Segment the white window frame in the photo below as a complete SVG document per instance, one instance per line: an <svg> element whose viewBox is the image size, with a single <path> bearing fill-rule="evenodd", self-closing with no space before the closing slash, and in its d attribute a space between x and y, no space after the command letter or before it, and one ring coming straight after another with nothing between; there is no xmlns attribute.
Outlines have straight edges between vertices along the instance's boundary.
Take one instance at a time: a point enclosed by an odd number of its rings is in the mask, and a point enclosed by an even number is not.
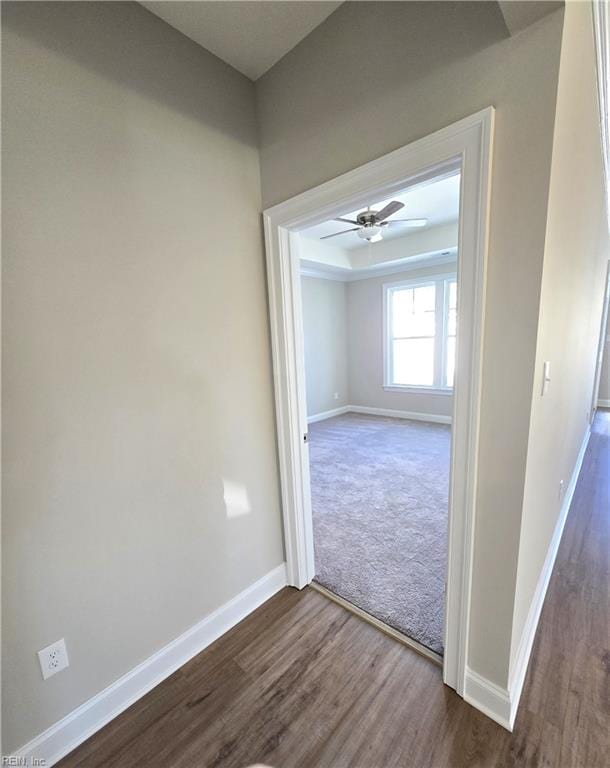
<svg viewBox="0 0 610 768"><path fill-rule="evenodd" d="M446 375L447 327L449 294L448 285L450 281L457 281L457 272L451 272L383 284L383 339L384 361L383 388L387 391L449 395L453 395L453 386L445 385ZM435 302L435 341L434 378L433 385L396 384L393 380L393 364L392 343L393 339L391 311L391 293L398 290L427 286L436 285Z"/></svg>

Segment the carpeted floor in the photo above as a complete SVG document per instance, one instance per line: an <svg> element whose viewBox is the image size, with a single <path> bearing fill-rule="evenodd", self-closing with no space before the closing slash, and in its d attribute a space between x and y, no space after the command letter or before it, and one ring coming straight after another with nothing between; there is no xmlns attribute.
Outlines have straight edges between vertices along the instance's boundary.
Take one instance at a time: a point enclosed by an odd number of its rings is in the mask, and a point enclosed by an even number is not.
<svg viewBox="0 0 610 768"><path fill-rule="evenodd" d="M317 582L439 654L443 651L444 591L446 571L450 426L351 413L309 425L309 440L316 571Z"/></svg>

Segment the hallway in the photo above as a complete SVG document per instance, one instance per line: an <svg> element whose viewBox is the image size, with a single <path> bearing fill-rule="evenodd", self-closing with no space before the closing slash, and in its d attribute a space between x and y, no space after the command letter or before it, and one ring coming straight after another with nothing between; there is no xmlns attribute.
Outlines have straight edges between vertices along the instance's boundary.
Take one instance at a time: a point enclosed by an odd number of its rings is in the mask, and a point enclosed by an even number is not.
<svg viewBox="0 0 610 768"><path fill-rule="evenodd" d="M312 590L286 589L148 694L60 763L64 767L193 766L245 766L259 761L277 768L288 768L421 766L456 768L460 766L541 766L602 768L610 751L608 685L608 573L610 553L610 411L600 411L596 418L544 606L515 729L512 735L463 701L442 683L440 669Z"/></svg>

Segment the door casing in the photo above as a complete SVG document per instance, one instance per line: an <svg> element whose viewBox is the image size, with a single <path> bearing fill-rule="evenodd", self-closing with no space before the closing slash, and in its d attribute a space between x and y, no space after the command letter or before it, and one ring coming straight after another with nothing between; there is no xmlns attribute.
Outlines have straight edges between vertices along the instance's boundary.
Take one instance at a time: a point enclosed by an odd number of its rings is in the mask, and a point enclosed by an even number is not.
<svg viewBox="0 0 610 768"><path fill-rule="evenodd" d="M458 257L458 300L459 312L453 406L450 485L443 680L463 696L466 676L474 546L484 318L494 115L494 107L490 107L264 211L264 220L282 508L288 584L303 589L315 577L309 473L299 250L299 231L368 204L371 199L386 199L404 188L461 170Z"/></svg>

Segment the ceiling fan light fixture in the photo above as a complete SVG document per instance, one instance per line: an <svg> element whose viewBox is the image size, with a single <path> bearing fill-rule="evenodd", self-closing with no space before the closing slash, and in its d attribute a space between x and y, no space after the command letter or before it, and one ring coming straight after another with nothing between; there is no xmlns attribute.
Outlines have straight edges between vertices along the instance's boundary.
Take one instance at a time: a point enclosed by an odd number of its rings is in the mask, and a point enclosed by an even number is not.
<svg viewBox="0 0 610 768"><path fill-rule="evenodd" d="M371 242L377 242L380 240L382 240L381 227L376 225L367 225L359 229L357 233L358 237L364 240Z"/></svg>
<svg viewBox="0 0 610 768"><path fill-rule="evenodd" d="M422 227L427 225L428 219L424 218L414 219L388 219L404 207L404 203L394 200L385 205L380 211L373 210L370 206L365 210L355 214L355 218L339 217L334 221L357 225L349 229L345 229L341 231L324 235L319 239L324 240L352 232L356 232L359 238L370 243L382 241L384 229L399 227Z"/></svg>

